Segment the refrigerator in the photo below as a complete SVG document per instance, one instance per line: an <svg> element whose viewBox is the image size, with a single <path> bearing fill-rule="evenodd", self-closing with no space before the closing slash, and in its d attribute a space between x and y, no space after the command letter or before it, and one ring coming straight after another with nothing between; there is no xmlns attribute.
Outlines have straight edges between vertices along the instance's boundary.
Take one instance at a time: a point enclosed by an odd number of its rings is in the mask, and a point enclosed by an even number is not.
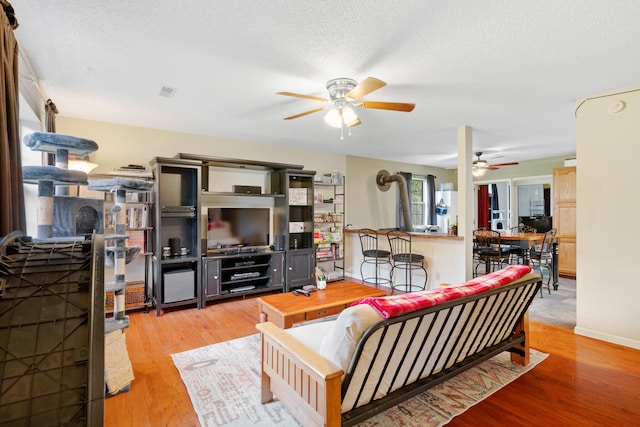
<svg viewBox="0 0 640 427"><path fill-rule="evenodd" d="M436 208L437 215L436 216L439 228L438 232L447 233L449 228L456 220L458 213L458 193L455 191L435 191L436 206L442 205L446 206L446 213L442 213L443 211Z"/></svg>

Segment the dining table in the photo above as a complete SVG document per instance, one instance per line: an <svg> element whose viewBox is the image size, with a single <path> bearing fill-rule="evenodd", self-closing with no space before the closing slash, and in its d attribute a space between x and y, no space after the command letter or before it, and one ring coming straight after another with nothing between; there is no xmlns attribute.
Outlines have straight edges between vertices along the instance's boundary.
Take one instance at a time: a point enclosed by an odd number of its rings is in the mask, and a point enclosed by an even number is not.
<svg viewBox="0 0 640 427"><path fill-rule="evenodd" d="M520 246L523 250L523 264L529 264L529 252L536 244L542 244L546 233L528 232L519 232L507 230L500 233L501 242L508 242L515 246ZM558 290L558 240L557 238L553 241L552 248L552 272L553 286L554 290Z"/></svg>

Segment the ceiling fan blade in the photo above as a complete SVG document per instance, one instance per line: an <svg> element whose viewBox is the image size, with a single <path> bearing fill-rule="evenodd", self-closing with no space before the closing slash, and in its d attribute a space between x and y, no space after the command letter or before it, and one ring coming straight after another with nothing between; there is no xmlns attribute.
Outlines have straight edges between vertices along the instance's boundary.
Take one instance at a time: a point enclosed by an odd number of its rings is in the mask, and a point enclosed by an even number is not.
<svg viewBox="0 0 640 427"><path fill-rule="evenodd" d="M415 108L415 104L411 103L384 102L370 101L363 101L358 103L355 105L365 108L380 109L387 110L391 110L405 112L411 112Z"/></svg>
<svg viewBox="0 0 640 427"><path fill-rule="evenodd" d="M320 111L325 109L325 107L322 107L318 108L301 113L291 116L284 118L284 120L289 120L294 119L310 114Z"/></svg>
<svg viewBox="0 0 640 427"><path fill-rule="evenodd" d="M386 83L378 79L371 77L369 77L360 83L345 95L345 98L349 98L353 100L359 99L376 90L386 86Z"/></svg>
<svg viewBox="0 0 640 427"><path fill-rule="evenodd" d="M518 162L509 162L507 163L491 164L488 166L493 167L499 167L504 166L517 165L520 163Z"/></svg>
<svg viewBox="0 0 640 427"><path fill-rule="evenodd" d="M328 100L329 99L314 96L301 94L290 92L277 92L277 94L281 95L294 97L313 100L323 102L327 102Z"/></svg>

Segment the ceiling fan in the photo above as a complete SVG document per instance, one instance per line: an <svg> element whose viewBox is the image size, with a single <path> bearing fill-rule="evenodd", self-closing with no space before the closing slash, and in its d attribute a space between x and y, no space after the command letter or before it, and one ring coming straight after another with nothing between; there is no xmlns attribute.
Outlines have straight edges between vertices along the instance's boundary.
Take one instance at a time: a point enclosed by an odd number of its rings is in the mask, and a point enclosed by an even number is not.
<svg viewBox="0 0 640 427"><path fill-rule="evenodd" d="M474 161L472 167L472 174L475 176L483 176L487 170L495 170L503 166L518 165L518 162L513 162L493 164L489 164L486 160L481 159L482 152L476 152L477 160Z"/></svg>
<svg viewBox="0 0 640 427"><path fill-rule="evenodd" d="M356 107L406 112L410 112L415 108L415 104L411 103L384 102L374 101L365 101L361 99L374 91L384 87L387 83L370 76L358 84L355 80L348 78L340 78L329 80L326 85L330 98L325 98L289 92L276 92L280 95L302 98L326 103L327 105L284 118L284 120L291 120L324 110L329 110L324 118L326 123L333 127L340 128L356 126L362 124L355 111Z"/></svg>

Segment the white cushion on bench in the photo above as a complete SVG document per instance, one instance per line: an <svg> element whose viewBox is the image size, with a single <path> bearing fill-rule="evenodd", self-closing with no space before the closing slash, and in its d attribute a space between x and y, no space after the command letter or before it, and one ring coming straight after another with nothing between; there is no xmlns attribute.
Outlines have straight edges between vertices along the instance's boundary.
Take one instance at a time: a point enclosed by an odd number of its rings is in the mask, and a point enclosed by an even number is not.
<svg viewBox="0 0 640 427"><path fill-rule="evenodd" d="M319 352L324 357L339 366L346 372L355 351L356 346L368 328L384 319L375 309L368 305L356 305L348 308L342 311L322 341Z"/></svg>
<svg viewBox="0 0 640 427"><path fill-rule="evenodd" d="M295 327L289 329L285 329L285 331L302 343L313 350L317 353L320 353L320 346L324 338L333 328L337 320L328 320L328 321L312 323Z"/></svg>

